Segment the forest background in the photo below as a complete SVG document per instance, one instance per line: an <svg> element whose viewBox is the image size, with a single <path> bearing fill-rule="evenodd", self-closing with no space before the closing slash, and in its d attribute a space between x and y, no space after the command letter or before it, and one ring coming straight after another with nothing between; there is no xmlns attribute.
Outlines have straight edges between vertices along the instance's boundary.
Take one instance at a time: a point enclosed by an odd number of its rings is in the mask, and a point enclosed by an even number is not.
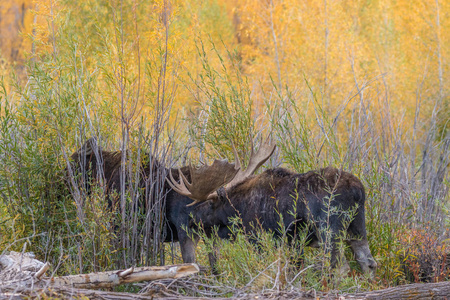
<svg viewBox="0 0 450 300"><path fill-rule="evenodd" d="M22 249L25 241L33 246L33 251L58 265L60 274L107 269L114 265L113 255L121 257L121 263L163 263L164 250L159 239L146 250L131 238L128 250L113 250L110 244L113 235L108 228L104 202L91 200L92 207L76 200L61 200L59 187L69 156L89 137L98 136L107 150L129 150L130 173L142 149L172 164L181 165L187 161L207 161L219 155L232 158L231 143L238 145L239 153L244 159L248 157L250 141L256 134L271 135L277 141L278 149L268 166L284 166L299 172L329 165L342 167L358 175L366 186L367 197L366 218L371 249L380 266L376 281L359 282L356 275L336 284L339 289L374 288L412 281L448 279L447 251L449 240L449 126L450 114L449 79L450 1L356 0L349 1L265 0L144 1L132 0L53 0L2 0L0 4L0 31L1 121L2 125L0 187L2 198L0 205L0 250ZM277 257L260 259L261 253L253 250L254 260L238 261L239 251L235 248L229 263L240 261L235 286L248 285ZM319 284L326 274L308 274L294 278L302 285L325 288ZM278 278L275 271L260 286L272 285ZM180 262L172 250L171 262ZM149 231L159 227L153 223Z"/></svg>

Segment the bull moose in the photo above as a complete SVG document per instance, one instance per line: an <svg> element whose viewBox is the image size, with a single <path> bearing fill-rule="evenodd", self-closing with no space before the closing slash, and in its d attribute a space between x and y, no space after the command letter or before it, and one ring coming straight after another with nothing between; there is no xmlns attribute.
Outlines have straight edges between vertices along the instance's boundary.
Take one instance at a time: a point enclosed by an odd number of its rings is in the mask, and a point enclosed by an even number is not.
<svg viewBox="0 0 450 300"><path fill-rule="evenodd" d="M183 261L187 263L195 261L195 248L199 237L194 232L199 221L207 232L212 232L212 227L218 227L220 238L230 238L230 217L237 216L241 217L244 228L251 228L256 223L261 224L262 229L273 232L275 236L279 235L279 223L281 214L288 235L291 239L307 225L311 228L309 242L311 246L316 246L325 239L326 229L331 230L331 263L335 266L337 259L337 243L342 230L347 232L347 240L363 272L374 272L377 265L369 250L365 226L365 213L364 209L365 195L364 187L358 178L351 174L334 168L327 168L302 174L294 173L283 168L270 169L258 175L252 175L274 153L275 145L264 143L256 153L252 152L247 168L242 170L236 154L236 163L230 163L225 160L217 160L210 166L205 165L198 168L190 166L174 169L168 169L157 163L142 166L142 180L149 180L155 168L164 168L167 176L164 188L166 192L166 214L168 230L166 241L179 241ZM71 156L74 166L88 170L85 174L94 178L98 175L96 166L101 165L108 193L120 190L120 179L121 157L120 152L111 152L95 148L97 143L92 138ZM347 220L347 212L353 211L351 220Z"/></svg>
<svg viewBox="0 0 450 300"><path fill-rule="evenodd" d="M228 238L234 217L240 218L243 228L248 233L258 227L273 233L276 237L285 234L290 242L305 228L309 228L308 245L315 247L328 240L332 267L337 265L338 253L338 241L342 236L342 232L346 232L345 238L363 272L374 274L377 265L369 249L365 225L365 190L360 180L354 175L336 168L329 167L300 174L281 168L269 169L258 175L252 175L273 153L275 146L265 143L255 155L252 153L247 169L241 172L239 159L236 154L236 164L229 164L223 161L215 161L212 165L199 168L190 168L191 182L179 172L180 181L171 177L169 183L175 191L194 200L193 205L197 205L193 212L194 220L208 230L215 226L218 230L219 237ZM220 174L216 185L212 179L212 174ZM283 224L284 232L280 232L280 220ZM226 186L222 187L227 182Z"/></svg>

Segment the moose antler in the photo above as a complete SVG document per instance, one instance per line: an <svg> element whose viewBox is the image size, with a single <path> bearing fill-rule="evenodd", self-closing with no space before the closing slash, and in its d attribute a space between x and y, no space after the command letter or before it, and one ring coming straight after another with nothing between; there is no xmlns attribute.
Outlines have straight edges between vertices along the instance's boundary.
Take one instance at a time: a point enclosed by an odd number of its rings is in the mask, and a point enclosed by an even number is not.
<svg viewBox="0 0 450 300"><path fill-rule="evenodd" d="M233 186L238 183L242 181L246 178L250 176L263 164L264 164L273 153L276 147L276 144L273 144L268 138L265 143L262 144L256 153L254 153L254 148L253 141L251 141L252 145L251 153L248 165L245 170L240 169L236 176L226 186ZM235 148L233 144L233 148L235 155L236 159L236 163L240 168L240 162Z"/></svg>
<svg viewBox="0 0 450 300"><path fill-rule="evenodd" d="M169 177L167 180L170 186L178 193L194 200L189 206L205 201L212 198L216 195L215 191L219 188L225 185L230 187L235 185L251 175L272 155L276 147L269 139L259 147L261 148L254 154L252 140L252 150L248 165L245 170L241 170L241 165L234 144L233 147L236 162L233 165L226 160L215 160L211 166L202 166L198 168L190 166L191 183L190 184L179 168L180 183L173 178L172 172L169 172Z"/></svg>
<svg viewBox="0 0 450 300"><path fill-rule="evenodd" d="M180 180L179 184L173 177L172 172L169 172L170 180L167 180L170 186L178 193L194 200L189 206L196 204L196 203L206 201L212 193L222 186L228 183L235 177L239 170L239 166L233 163L230 163L226 160L215 160L213 164L210 166L205 165L197 168L189 166L191 180L190 184L179 168L178 168Z"/></svg>

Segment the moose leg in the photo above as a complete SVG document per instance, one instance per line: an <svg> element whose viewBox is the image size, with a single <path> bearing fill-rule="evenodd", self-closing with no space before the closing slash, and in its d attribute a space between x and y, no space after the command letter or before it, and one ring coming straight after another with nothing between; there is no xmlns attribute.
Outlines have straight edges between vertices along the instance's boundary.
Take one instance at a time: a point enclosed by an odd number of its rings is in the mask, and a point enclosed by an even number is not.
<svg viewBox="0 0 450 300"><path fill-rule="evenodd" d="M216 265L217 261L217 258L219 254L219 250L215 242L214 241L213 250L208 255L210 265L212 272L212 274L217 275L219 274L219 272Z"/></svg>
<svg viewBox="0 0 450 300"><path fill-rule="evenodd" d="M184 263L194 263L195 261L195 251L196 245L199 239L200 238L196 235L193 236L193 240L192 238L190 238L187 234L179 239L180 246L182 257Z"/></svg>
<svg viewBox="0 0 450 300"><path fill-rule="evenodd" d="M222 226L218 228L217 235L215 236L211 234L208 237L213 239L213 247L212 251L208 255L210 265L212 272L212 274L216 275L220 274L217 268L217 258L219 255L219 247L217 241L218 238L223 239L228 239L232 238L232 236L231 232L228 227L224 226Z"/></svg>
<svg viewBox="0 0 450 300"><path fill-rule="evenodd" d="M330 255L330 264L331 268L335 268L340 266L340 273L344 274L350 270L350 268L339 246L339 242L341 239L340 233L343 228L342 223L337 216L334 215L330 217L330 223L327 227L327 222L322 222L318 225L319 229L320 242L325 252Z"/></svg>
<svg viewBox="0 0 450 300"><path fill-rule="evenodd" d="M296 253L291 254L290 259L291 264L299 271L302 267L304 262L304 245L297 245L295 249L296 251Z"/></svg>

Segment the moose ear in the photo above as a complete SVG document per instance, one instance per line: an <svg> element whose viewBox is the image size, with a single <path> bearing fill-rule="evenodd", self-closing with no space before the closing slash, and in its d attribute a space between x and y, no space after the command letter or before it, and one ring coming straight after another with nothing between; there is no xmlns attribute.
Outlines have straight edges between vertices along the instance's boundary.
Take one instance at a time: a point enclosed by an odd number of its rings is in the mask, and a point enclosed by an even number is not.
<svg viewBox="0 0 450 300"><path fill-rule="evenodd" d="M91 155L95 153L94 149L98 149L98 151L101 151L101 149L96 138L94 137L90 137L76 152L79 157L81 157Z"/></svg>
<svg viewBox="0 0 450 300"><path fill-rule="evenodd" d="M225 203L229 202L228 199L228 195L226 190L223 186L216 191L217 193L217 202L221 203ZM214 200L213 202L215 202Z"/></svg>

